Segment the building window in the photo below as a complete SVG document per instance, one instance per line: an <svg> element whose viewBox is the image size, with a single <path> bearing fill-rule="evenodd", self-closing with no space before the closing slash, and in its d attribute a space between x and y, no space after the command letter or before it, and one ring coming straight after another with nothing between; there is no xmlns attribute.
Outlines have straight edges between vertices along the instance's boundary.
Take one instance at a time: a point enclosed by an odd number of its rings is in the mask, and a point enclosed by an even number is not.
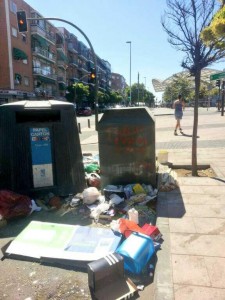
<svg viewBox="0 0 225 300"><path fill-rule="evenodd" d="M17 29L14 27L12 27L12 36L17 37L18 33Z"/></svg>
<svg viewBox="0 0 225 300"><path fill-rule="evenodd" d="M17 7L16 3L15 3L12 1L10 1L10 11L14 13L15 15L17 12Z"/></svg>
<svg viewBox="0 0 225 300"><path fill-rule="evenodd" d="M25 86L29 86L29 78L28 77L24 77L24 84Z"/></svg>
<svg viewBox="0 0 225 300"><path fill-rule="evenodd" d="M22 81L22 76L20 74L16 73L15 72L14 78L16 86L17 85L21 85Z"/></svg>
<svg viewBox="0 0 225 300"><path fill-rule="evenodd" d="M24 34L21 34L22 38L22 41L26 43L27 39L27 38L26 34L22 33Z"/></svg>

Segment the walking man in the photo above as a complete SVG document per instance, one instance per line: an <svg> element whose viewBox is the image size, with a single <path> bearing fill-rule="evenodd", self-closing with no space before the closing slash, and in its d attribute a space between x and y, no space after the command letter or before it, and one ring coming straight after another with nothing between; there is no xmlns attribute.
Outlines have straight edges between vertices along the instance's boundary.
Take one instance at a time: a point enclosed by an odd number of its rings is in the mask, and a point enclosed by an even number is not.
<svg viewBox="0 0 225 300"><path fill-rule="evenodd" d="M185 103L183 97L182 99L182 95L179 95L177 100L174 101L173 106L173 107L175 110L174 115L175 113L176 124L174 132L174 135L178 135L177 133L177 129L179 129L181 134L183 134L182 128L181 127L180 120L181 120L183 115L183 111L185 107Z"/></svg>

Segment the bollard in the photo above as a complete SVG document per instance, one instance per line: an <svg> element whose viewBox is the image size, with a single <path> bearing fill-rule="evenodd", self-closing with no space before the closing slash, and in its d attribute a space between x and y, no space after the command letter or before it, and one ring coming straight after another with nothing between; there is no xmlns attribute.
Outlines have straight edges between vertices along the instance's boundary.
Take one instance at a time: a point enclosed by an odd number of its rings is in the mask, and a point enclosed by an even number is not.
<svg viewBox="0 0 225 300"><path fill-rule="evenodd" d="M91 128L90 123L90 119L88 119L88 128Z"/></svg>
<svg viewBox="0 0 225 300"><path fill-rule="evenodd" d="M79 122L78 124L78 130L81 135L81 126Z"/></svg>

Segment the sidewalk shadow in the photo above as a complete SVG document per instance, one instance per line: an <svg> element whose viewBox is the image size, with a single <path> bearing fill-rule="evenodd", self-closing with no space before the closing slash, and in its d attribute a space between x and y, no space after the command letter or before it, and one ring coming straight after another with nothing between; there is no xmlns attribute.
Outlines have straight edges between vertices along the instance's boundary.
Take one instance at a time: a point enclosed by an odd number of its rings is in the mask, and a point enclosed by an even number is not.
<svg viewBox="0 0 225 300"><path fill-rule="evenodd" d="M182 136L189 137L193 137L193 135L189 134L182 133L181 137ZM200 138L198 135L197 138Z"/></svg>
<svg viewBox="0 0 225 300"><path fill-rule="evenodd" d="M186 213L185 206L183 201L182 194L179 187L169 192L159 192L158 196L157 207L157 219L158 217L165 218L182 218L185 214Z"/></svg>

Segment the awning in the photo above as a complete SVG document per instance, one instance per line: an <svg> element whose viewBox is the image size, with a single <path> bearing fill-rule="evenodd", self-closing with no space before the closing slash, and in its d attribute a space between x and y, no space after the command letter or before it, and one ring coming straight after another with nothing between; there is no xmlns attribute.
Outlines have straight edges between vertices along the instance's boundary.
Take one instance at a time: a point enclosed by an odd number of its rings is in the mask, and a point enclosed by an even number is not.
<svg viewBox="0 0 225 300"><path fill-rule="evenodd" d="M57 56L58 60L62 60L66 62L68 61L67 57L66 56L62 51L57 49Z"/></svg>
<svg viewBox="0 0 225 300"><path fill-rule="evenodd" d="M33 35L33 37L32 35L33 39L38 41L41 47L46 48L49 46L48 42L42 37L38 35Z"/></svg>
<svg viewBox="0 0 225 300"><path fill-rule="evenodd" d="M57 81L51 78L40 75L37 76L37 77L41 82L46 83L54 83Z"/></svg>
<svg viewBox="0 0 225 300"><path fill-rule="evenodd" d="M19 60L24 60L28 58L28 57L25 52L17 48L13 48L13 55L14 59Z"/></svg>

